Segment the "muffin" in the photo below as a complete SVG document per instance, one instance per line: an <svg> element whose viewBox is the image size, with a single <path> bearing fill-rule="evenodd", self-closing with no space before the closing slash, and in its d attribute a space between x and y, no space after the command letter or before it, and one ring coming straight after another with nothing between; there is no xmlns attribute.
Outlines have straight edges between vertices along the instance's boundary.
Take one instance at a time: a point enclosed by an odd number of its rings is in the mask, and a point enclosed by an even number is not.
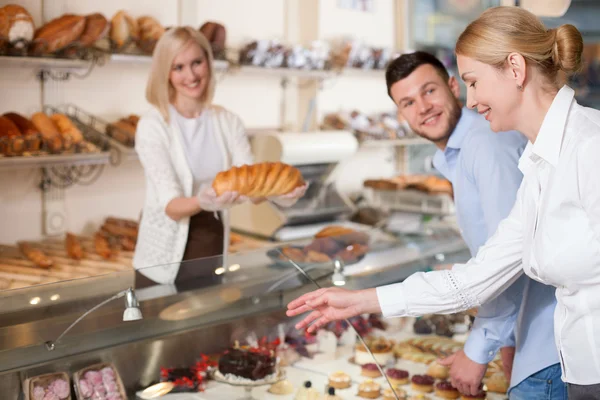
<svg viewBox="0 0 600 400"><path fill-rule="evenodd" d="M375 399L379 397L381 392L381 388L379 384L369 379L360 384L358 390L358 396L364 398L371 399Z"/></svg>
<svg viewBox="0 0 600 400"><path fill-rule="evenodd" d="M366 377L375 378L380 377L381 373L377 365L373 363L368 363L361 366L361 375Z"/></svg>
<svg viewBox="0 0 600 400"><path fill-rule="evenodd" d="M435 394L439 397L446 399L458 399L460 395L457 389L453 387L449 381L443 381L435 384Z"/></svg>
<svg viewBox="0 0 600 400"><path fill-rule="evenodd" d="M351 380L350 376L346 373L342 371L338 371L329 375L329 386L338 389L345 389L351 387Z"/></svg>
<svg viewBox="0 0 600 400"><path fill-rule="evenodd" d="M409 380L409 372L404 370L391 368L386 371L386 374L392 385L395 386L408 384Z"/></svg>
<svg viewBox="0 0 600 400"><path fill-rule="evenodd" d="M433 392L433 387L435 380L434 378L428 375L414 375L411 380L411 387L415 390L420 392L427 393Z"/></svg>

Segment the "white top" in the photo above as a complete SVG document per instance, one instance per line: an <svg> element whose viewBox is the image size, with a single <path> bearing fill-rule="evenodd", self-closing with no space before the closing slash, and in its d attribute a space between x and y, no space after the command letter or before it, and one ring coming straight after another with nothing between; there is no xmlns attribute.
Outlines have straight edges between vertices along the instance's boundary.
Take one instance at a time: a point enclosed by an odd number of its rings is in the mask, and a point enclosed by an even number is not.
<svg viewBox="0 0 600 400"><path fill-rule="evenodd" d="M205 184L210 184L214 179L217 174L223 170L223 160L224 156L220 150L218 139L212 125L213 125L208 112L204 111L201 115L195 118L187 118L182 115L171 105L170 108L170 114L176 121L182 135L183 143L183 147L187 162L193 176L194 183L192 192L197 193L200 187Z"/></svg>
<svg viewBox="0 0 600 400"><path fill-rule="evenodd" d="M565 85L556 96L544 120L535 144L528 144L518 165L524 175L514 207L508 217L500 223L497 231L467 264L455 265L451 271L416 273L401 283L377 288L378 298L385 316L423 315L429 313L452 313L478 306L492 298L506 288L524 272L534 280L556 287L557 304L554 319L555 342L561 359L564 381L575 384L586 385L600 383L600 180L598 176L598 158L600 154L600 111L580 106L574 99L574 91Z"/></svg>
<svg viewBox="0 0 600 400"><path fill-rule="evenodd" d="M176 197L191 197L195 195L193 191L193 176L185 155L182 134L172 114L169 122L166 121L157 109L153 108L138 121L135 147L144 169L146 181L146 195L133 262L135 268L154 281L164 284L173 283L179 269L187 241L189 222L189 217L174 221L166 215L165 210L167 204ZM211 106L205 110L207 120L211 121L212 126L222 158L222 171L234 166L253 163L253 158L244 127L239 117L219 106ZM227 254L229 245L229 213L225 211L221 213L225 229L224 246L224 258ZM155 268L147 267L160 266Z"/></svg>

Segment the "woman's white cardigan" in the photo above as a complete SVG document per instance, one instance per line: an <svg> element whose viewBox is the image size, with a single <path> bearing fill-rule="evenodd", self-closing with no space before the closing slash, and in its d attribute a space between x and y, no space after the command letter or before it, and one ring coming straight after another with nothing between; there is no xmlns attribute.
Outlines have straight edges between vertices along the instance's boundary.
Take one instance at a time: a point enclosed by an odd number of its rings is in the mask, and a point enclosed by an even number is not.
<svg viewBox="0 0 600 400"><path fill-rule="evenodd" d="M179 197L193 197L193 176L186 159L182 145L183 141L181 132L172 115L168 124L157 109L153 108L140 119L137 127L135 149L144 168L146 183L146 195L133 262L134 268L156 282L166 285L175 281L187 242L189 223L189 216L176 222L167 216L165 210L168 203L173 199ZM235 166L252 163L252 154L242 121L234 114L221 107L213 105L204 110L209 115L213 130L218 139L219 148L224 156L223 171ZM224 254L227 255L229 244L229 216L227 211L221 213L225 230L224 245Z"/></svg>

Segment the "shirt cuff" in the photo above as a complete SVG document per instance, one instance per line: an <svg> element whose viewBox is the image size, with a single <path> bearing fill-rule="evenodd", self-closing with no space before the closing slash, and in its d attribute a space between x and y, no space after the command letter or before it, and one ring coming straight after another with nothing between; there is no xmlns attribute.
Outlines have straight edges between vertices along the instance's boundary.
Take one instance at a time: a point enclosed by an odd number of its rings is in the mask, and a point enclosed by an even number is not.
<svg viewBox="0 0 600 400"><path fill-rule="evenodd" d="M378 300L382 313L383 317L387 318L390 317L399 317L407 315L406 303L402 289L402 283L398 283L377 287L376 290Z"/></svg>
<svg viewBox="0 0 600 400"><path fill-rule="evenodd" d="M500 342L486 338L484 329L473 329L470 333L468 338L464 346L464 351L468 358L477 363L482 364L487 364L495 358L497 352L501 346Z"/></svg>

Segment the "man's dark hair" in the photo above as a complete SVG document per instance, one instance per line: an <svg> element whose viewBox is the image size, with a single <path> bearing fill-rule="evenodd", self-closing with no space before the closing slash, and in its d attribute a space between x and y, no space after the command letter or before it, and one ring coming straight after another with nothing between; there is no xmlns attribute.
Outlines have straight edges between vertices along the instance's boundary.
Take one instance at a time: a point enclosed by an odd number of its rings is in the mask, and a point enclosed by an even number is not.
<svg viewBox="0 0 600 400"><path fill-rule="evenodd" d="M440 76L447 82L449 79L448 71L438 58L431 54L423 51L419 51L412 53L404 54L397 58L388 65L386 72L386 80L388 95L392 98L390 90L395 83L407 77L415 71L420 66L428 64L434 67Z"/></svg>

